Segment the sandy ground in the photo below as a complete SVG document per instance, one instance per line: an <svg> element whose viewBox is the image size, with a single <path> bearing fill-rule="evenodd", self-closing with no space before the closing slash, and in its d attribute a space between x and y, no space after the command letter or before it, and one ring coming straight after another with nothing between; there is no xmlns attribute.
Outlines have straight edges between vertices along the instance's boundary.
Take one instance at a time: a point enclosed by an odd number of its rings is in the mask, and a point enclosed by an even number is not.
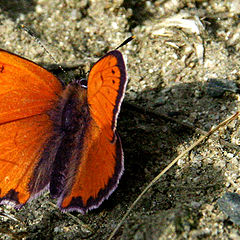
<svg viewBox="0 0 240 240"><path fill-rule="evenodd" d="M55 207L55 202L45 194L17 211L10 207L1 207L0 239L107 239L131 204L152 179L178 155L199 138L199 130L207 131L238 110L239 97L237 93L240 75L239 37L240 33L239 15L240 11L240 2L235 0L203 1L185 0L147 1L57 0L53 1L41 0L20 0L4 1L0 0L0 47L32 60L55 72L59 78L64 78L63 74L57 69L56 64L41 46L18 26L23 24L31 29L61 65L73 76L78 76L80 66L87 70L89 66L108 51L113 49L133 33L137 38L120 50L127 58L129 82L119 121L118 129L122 139L125 155L125 172L116 191L100 208L84 215L74 212L70 214L63 213ZM240 192L239 160L239 121L235 120L180 160L174 167L161 178L139 202L114 238L117 239L240 239L239 226L231 222L227 216L220 211L216 201L226 192ZM10 215L20 221L2 216L4 214Z"/></svg>

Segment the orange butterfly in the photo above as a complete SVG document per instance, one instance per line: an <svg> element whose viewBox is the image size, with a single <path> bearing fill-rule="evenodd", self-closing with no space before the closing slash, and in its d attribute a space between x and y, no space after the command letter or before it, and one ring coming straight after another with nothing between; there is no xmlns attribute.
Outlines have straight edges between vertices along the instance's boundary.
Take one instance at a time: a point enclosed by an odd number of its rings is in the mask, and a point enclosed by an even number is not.
<svg viewBox="0 0 240 240"><path fill-rule="evenodd" d="M127 82L126 70L122 54L117 50L109 52L94 65L89 74L86 88L81 81L75 81L65 86L52 74L35 63L3 50L0 50L0 204L12 204L18 208L27 202L36 197L43 191L49 189L51 196L58 199L58 206L64 211L71 211L75 210L84 213L91 209L97 208L116 188L123 171L123 153L120 139L116 131L117 118L124 95Z"/></svg>

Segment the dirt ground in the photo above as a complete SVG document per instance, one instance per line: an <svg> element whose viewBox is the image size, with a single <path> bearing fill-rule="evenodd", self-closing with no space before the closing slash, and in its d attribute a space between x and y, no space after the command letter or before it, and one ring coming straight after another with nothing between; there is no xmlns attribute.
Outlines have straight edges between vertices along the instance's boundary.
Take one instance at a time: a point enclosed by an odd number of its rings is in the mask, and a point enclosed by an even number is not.
<svg viewBox="0 0 240 240"><path fill-rule="evenodd" d="M49 51L71 76L78 77L80 67L88 70L91 64L108 51L114 49L124 40L133 34L137 38L120 50L126 56L129 81L118 124L118 130L122 139L125 156L125 172L116 191L99 208L83 215L74 211L70 214L62 213L55 205L55 201L50 199L47 193L18 210L5 206L1 206L0 219L0 239L107 239L131 204L152 179L176 157L200 137L199 132L208 130L236 112L239 106L240 62L240 18L240 0L230 0L207 1L181 0L131 1L117 0L110 1L96 0L57 0L53 1L41 0L16 0L6 1L0 0L0 47L25 57L51 70L60 78L64 78L63 74L57 69L57 65L37 41L18 26L23 24L32 30ZM217 200L226 192L240 193L239 120L235 120L181 159L145 194L113 239L145 239L149 240L164 239L240 239L240 227L233 223L218 207Z"/></svg>

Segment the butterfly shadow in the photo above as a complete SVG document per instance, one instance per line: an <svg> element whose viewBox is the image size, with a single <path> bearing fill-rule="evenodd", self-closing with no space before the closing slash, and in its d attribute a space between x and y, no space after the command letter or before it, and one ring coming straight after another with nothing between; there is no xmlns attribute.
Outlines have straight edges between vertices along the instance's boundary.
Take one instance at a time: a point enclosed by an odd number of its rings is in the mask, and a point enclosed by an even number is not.
<svg viewBox="0 0 240 240"><path fill-rule="evenodd" d="M109 219L118 219L119 213L123 214L152 179L159 173L188 146L199 138L197 133L198 129L208 131L214 125L218 124L233 112L237 105L235 91L231 90L224 85L206 83L202 84L192 83L175 85L166 92L168 102L159 106L157 99L163 90L161 87L147 90L141 93L138 102L142 103L142 107L135 107L135 103L129 102L123 104L118 127L121 137L125 154L125 171L118 188L109 199L98 209L94 211L98 214L102 211L109 211ZM203 143L192 151L162 177L158 183L153 186L132 211L132 216L125 227L123 232L118 233L125 239L132 239L138 235L143 237L148 235L150 240L153 235L160 236L169 224L173 224L179 235L184 232L183 228L185 219L189 220L190 229L197 229L201 216L201 205L206 204L213 204L223 190L225 181L224 167L217 167L218 163L222 164L229 160L220 158L223 150L233 151L232 146L224 143L231 140L230 136L221 143L221 135L214 139L216 146ZM217 152L212 158L207 156L209 152ZM150 104L146 104L150 96L154 96ZM223 91L218 90L223 85ZM222 80L215 79L214 83Z"/></svg>

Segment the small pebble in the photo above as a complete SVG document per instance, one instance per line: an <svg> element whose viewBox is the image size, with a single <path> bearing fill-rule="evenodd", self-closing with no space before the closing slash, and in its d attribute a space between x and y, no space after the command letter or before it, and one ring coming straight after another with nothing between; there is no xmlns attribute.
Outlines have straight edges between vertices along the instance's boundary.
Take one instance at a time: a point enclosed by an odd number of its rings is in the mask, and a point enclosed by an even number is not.
<svg viewBox="0 0 240 240"><path fill-rule="evenodd" d="M166 101L164 97L160 97L155 100L154 101L154 106L160 106L165 104L166 102Z"/></svg>
<svg viewBox="0 0 240 240"><path fill-rule="evenodd" d="M238 225L240 225L240 195L236 193L227 192L217 201L219 208L229 217L232 222Z"/></svg>

